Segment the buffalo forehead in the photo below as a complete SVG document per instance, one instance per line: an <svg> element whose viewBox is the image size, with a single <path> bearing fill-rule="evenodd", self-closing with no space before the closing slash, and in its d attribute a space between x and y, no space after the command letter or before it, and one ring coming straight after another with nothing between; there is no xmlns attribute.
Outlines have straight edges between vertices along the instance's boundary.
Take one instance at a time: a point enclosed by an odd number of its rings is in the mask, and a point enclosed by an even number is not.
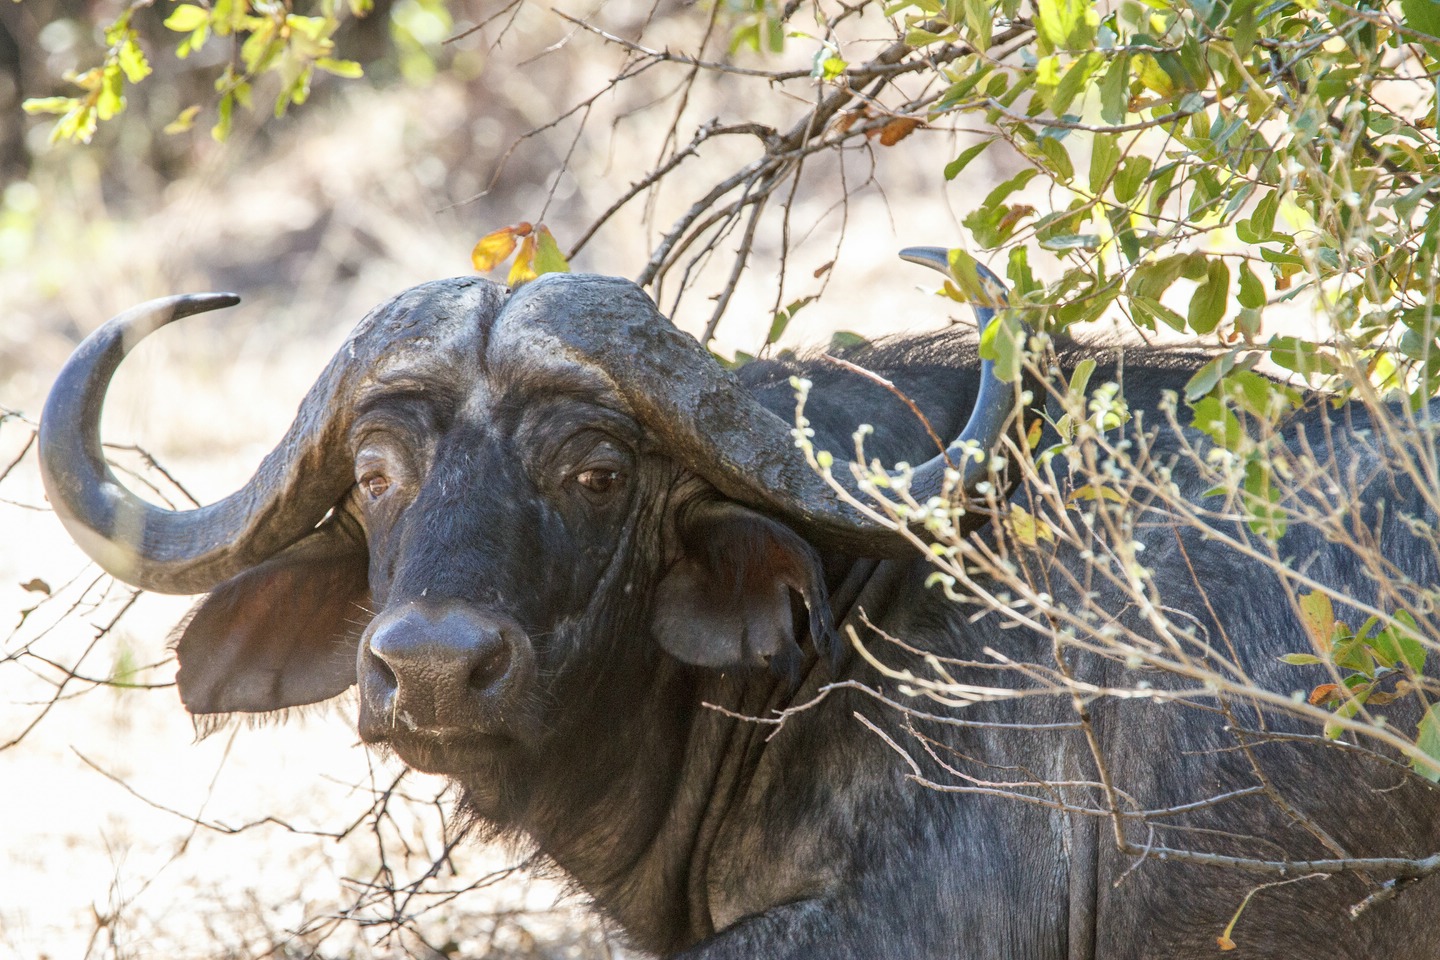
<svg viewBox="0 0 1440 960"><path fill-rule="evenodd" d="M423 392L440 387L464 392L478 375L483 348L506 296L505 288L484 279L463 277L434 281L410 288L374 310L359 323L337 358L337 362L352 363L362 372L357 398L362 404L375 394L402 391Z"/></svg>
<svg viewBox="0 0 1440 960"><path fill-rule="evenodd" d="M604 342L610 350L644 350L658 336L679 334L638 286L620 278L578 274L552 274L537 279L513 293L494 322L484 355L488 379L497 392L526 392L568 394L629 414L623 391L594 359L593 343Z"/></svg>

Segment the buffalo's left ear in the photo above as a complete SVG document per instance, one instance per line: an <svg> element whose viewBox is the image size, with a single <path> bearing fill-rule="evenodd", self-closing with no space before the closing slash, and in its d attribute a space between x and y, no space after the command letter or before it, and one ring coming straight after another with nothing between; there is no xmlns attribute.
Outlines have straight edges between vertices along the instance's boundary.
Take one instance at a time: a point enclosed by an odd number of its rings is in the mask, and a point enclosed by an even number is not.
<svg viewBox="0 0 1440 960"><path fill-rule="evenodd" d="M809 630L817 648L824 653L832 648L834 637L820 557L810 545L787 526L729 501L696 504L680 521L679 532L683 553L658 584L652 630L661 647L683 662L720 669L769 663L778 671L797 678L801 654L795 638L796 619L790 598L793 590L808 607Z"/></svg>
<svg viewBox="0 0 1440 960"><path fill-rule="evenodd" d="M334 516L308 536L262 564L221 584L197 605L181 630L176 647L179 663L177 682L183 704L193 714L272 711L331 699L356 682L356 646L369 618L368 555L363 535L337 510Z"/></svg>

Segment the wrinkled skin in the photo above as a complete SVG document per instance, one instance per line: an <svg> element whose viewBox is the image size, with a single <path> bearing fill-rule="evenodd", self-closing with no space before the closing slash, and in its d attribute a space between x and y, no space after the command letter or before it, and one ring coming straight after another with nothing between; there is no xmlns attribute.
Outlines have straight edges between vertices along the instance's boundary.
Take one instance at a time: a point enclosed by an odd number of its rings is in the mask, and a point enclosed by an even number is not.
<svg viewBox="0 0 1440 960"><path fill-rule="evenodd" d="M1043 793L1049 807L973 792L942 793L915 786L905 763L854 715L911 744L895 712L853 691L838 690L775 730L705 706L751 716L811 700L832 680L856 679L898 696L894 685L839 649L835 625L859 625L859 610L887 633L944 656L978 661L989 646L1021 661L1052 662L1050 638L1006 629L924 586L929 569L921 558L879 561L815 547L790 524L725 495L701 472L684 466L614 389L506 313L474 316L484 335L398 355L357 392L347 441L355 483L326 524L275 558L221 585L202 603L179 639L181 693L191 711L273 710L334 695L358 679L362 738L461 785L467 811L499 830L531 837L642 950L700 958L1205 958L1249 889L1273 877L1129 858L1115 851L1108 820L1054 808L1056 796L1077 810L1100 803L1088 786ZM1330 831L1325 845L1267 800L1253 796L1183 815L1177 825L1237 835L1180 832L1174 845L1263 858L1424 855L1440 850L1435 790L1402 773L1350 761L1331 750L1280 743L1261 747L1272 783ZM1234 935L1250 956L1433 958L1438 881L1424 880L1352 922L1343 911L1375 889L1355 875L1278 886L1255 895ZM1094 702L1096 738L1141 808L1173 806L1257 782L1215 712L1176 704ZM1226 632L1253 677L1283 691L1306 682L1273 658L1307 645L1274 580L1200 538L1160 529L1141 532L1168 601ZM1097 773L1069 702L1041 697L969 708L960 717L1023 727L917 725L941 745L920 772L945 783L997 781L1094 781ZM887 462L924 459L934 448L909 411L877 385L818 362L753 364L741 374L748 390L784 419L793 414L792 371L810 376L817 447L845 450L859 421L878 425L869 452ZM896 381L944 436L955 436L974 395L973 351L936 336L852 357ZM1320 580L1366 596L1374 589L1343 555L1297 527L1283 545ZM1137 408L1184 384L1194 363L1160 356L1126 366L1127 395ZM1375 522L1395 560L1420 582L1437 575L1390 514ZM1134 686L1124 665L1079 657L1070 665L1083 680ZM994 684L995 671L956 667L957 680ZM894 665L907 659L861 628ZM1044 562L1080 568L1081 560L1062 553Z"/></svg>

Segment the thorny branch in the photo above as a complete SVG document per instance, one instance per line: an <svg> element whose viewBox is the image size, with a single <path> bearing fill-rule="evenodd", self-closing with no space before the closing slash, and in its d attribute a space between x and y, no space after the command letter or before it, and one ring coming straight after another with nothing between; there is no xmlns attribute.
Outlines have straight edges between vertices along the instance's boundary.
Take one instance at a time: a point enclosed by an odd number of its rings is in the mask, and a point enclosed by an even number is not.
<svg viewBox="0 0 1440 960"><path fill-rule="evenodd" d="M832 483L838 496L911 539L933 564L941 588L955 601L1052 641L1049 661L1021 659L987 646L988 663L934 658L865 621L846 629L868 662L906 694L957 710L1039 697L1069 703L1076 722L1051 726L1057 753L1075 753L1062 739L1081 733L1092 779L1062 780L1030 774L985 779L942 756L947 748L920 729L956 717L921 709L854 682L823 687L815 698L756 721L778 725L841 689L861 691L899 714L921 750L918 754L861 718L910 769L912 780L936 791L981 794L1109 821L1114 848L1134 861L1167 860L1294 879L1347 873L1364 877L1372 890L1351 908L1356 916L1440 870L1440 851L1421 856L1355 856L1309 815L1270 775L1258 746L1285 742L1345 753L1412 781L1424 768L1414 729L1387 722L1362 701L1347 713L1268 687L1252 678L1210 601L1206 578L1190 559L1187 542L1217 543L1283 584L1294 613L1301 617L1301 595L1321 595L1371 617L1433 654L1440 650L1430 586L1414 582L1382 554L1372 530L1358 525L1367 490L1412 484L1432 516L1437 508L1434 429L1423 410L1418 416L1361 393L1376 428L1348 438L1348 451L1300 434L1284 443L1283 424L1252 417L1246 424L1283 480L1275 500L1258 503L1235 473L1244 462L1228 459L1181 425L1172 406L1163 409L1165 435L1178 439L1179 458L1137 414L1071 393L1062 378L1044 376L1058 367L1042 339L1025 363L1051 394L1050 425L1064 418L1069 441L1041 454L1012 445L994 468L1021 471L1026 514L990 495L988 533L959 539L953 507L915 502L902 483L880 483L857 465L854 476L867 501ZM1094 706L1124 699L1217 713L1234 744L1212 749L1242 753L1254 778L1168 807L1147 809L1131 795L1111 752L1133 750L1133 743L1108 743L1096 730ZM1323 542L1346 549L1381 589L1373 600L1344 595L1311 575L1305 558L1282 556L1276 542L1254 534L1256 510L1283 509L1286 525L1313 527ZM1236 802L1273 805L1282 821L1307 831L1331 857L1297 856L1265 837L1248 837L1185 825L1186 815ZM1167 604L1167 592L1182 586L1152 579L1140 552L1154 531L1174 542L1211 623ZM1402 684L1423 710L1440 692L1430 679L1404 665ZM882 648L889 645L922 657L932 675L887 665ZM1418 517L1411 531L1431 562L1440 562L1440 539ZM988 709L974 727L1001 733L1005 714ZM1178 458L1199 476L1183 489L1174 481ZM1283 716L1325 731L1306 735L1276 724ZM1183 845L1158 839L1162 830L1211 842ZM998 669L1012 671L1014 682L969 679ZM862 431L856 435L855 464L866 464ZM1116 410L1125 429L1100 428ZM936 541L930 544L912 532L922 523ZM1338 688L1345 680L1333 662L1328 667ZM1132 679L1098 684L1089 676ZM1015 726L1038 735L1039 723ZM1078 790L1095 802L1068 797ZM991 491L1008 489L997 477Z"/></svg>
<svg viewBox="0 0 1440 960"><path fill-rule="evenodd" d="M581 18L561 13L563 19L623 51L629 58L605 89L613 90L655 66L674 66L690 71L690 80L702 73L727 77L734 81L760 81L772 88L799 82L815 85L809 106L784 132L754 122L726 122L712 118L698 125L693 135L660 159L592 221L569 250L572 257L591 243L598 231L638 198L651 197L662 184L672 182L677 169L717 138L741 136L755 138L761 154L710 185L659 236L636 281L653 289L653 296L673 313L702 265L710 259L723 239L739 228L739 238L721 288L711 296L714 302L703 338L711 339L747 267L759 225L779 190L790 184L793 194L806 158L831 151L837 155L867 141L898 116L923 121L940 93L904 98L899 107L883 107L880 97L902 76L936 71L973 51L961 42L921 51L898 41L884 47L863 63L851 64L828 84L816 85L809 70L768 70L657 48L624 37ZM997 49L1031 34L1030 25L1017 21L998 30L992 41ZM590 96L563 116L583 115L597 99ZM675 289L666 302L665 283L679 270ZM862 5L845 8L834 21L855 15ZM858 102L865 110L841 120L841 115Z"/></svg>

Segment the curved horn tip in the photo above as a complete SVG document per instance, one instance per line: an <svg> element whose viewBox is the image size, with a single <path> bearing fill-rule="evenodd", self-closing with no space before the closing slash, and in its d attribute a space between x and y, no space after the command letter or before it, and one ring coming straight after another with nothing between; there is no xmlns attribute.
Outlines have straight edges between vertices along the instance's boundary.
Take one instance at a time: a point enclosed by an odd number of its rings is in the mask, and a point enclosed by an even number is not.
<svg viewBox="0 0 1440 960"><path fill-rule="evenodd" d="M950 277L951 275L949 252L947 248L931 246L908 247L901 250L898 255L906 261L930 267ZM986 280L1000 285L1003 289L1005 285L1003 279L983 264L976 261L975 266L980 276Z"/></svg>
<svg viewBox="0 0 1440 960"><path fill-rule="evenodd" d="M948 276L950 275L949 252L947 248L931 246L904 247L899 253L899 257L909 262L930 267Z"/></svg>
<svg viewBox="0 0 1440 960"><path fill-rule="evenodd" d="M176 297L172 308L175 319L196 314L236 306L242 301L238 294L227 292L214 292L212 293L189 294Z"/></svg>
<svg viewBox="0 0 1440 960"><path fill-rule="evenodd" d="M122 355L147 336L179 319L236 305L242 300L236 293L204 293L169 296L148 301L114 316L93 334L97 343L107 342L117 334L122 337L121 345Z"/></svg>

